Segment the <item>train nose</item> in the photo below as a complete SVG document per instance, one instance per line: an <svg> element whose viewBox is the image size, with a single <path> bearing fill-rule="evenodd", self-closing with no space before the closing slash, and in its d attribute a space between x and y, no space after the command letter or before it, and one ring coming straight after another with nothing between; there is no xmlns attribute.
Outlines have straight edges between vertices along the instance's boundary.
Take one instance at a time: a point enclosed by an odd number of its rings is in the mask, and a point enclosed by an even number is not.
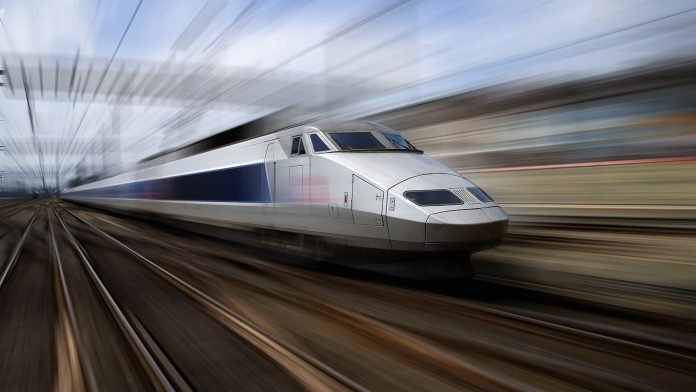
<svg viewBox="0 0 696 392"><path fill-rule="evenodd" d="M495 206L485 208L452 210L430 214L426 221L426 249L435 250L459 245L468 250L485 249L497 245L502 239L508 224L508 217L500 207Z"/></svg>
<svg viewBox="0 0 696 392"><path fill-rule="evenodd" d="M414 249L442 252L474 252L492 247L500 243L507 228L508 218L504 211L481 189L466 179L456 175L446 174L429 174L414 177L399 183L389 190L389 200L387 213L389 233L393 249L405 250Z"/></svg>

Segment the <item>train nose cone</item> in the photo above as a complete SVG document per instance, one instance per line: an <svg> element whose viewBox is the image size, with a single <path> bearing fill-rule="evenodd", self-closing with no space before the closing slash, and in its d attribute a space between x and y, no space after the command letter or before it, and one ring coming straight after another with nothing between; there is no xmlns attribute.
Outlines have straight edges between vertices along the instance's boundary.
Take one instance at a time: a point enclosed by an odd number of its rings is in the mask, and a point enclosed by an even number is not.
<svg viewBox="0 0 696 392"><path fill-rule="evenodd" d="M501 241L507 228L508 218L500 207L489 207L478 209L454 210L430 214L426 222L426 248L434 250L443 247L459 246L463 249L472 250L488 248L495 245Z"/></svg>

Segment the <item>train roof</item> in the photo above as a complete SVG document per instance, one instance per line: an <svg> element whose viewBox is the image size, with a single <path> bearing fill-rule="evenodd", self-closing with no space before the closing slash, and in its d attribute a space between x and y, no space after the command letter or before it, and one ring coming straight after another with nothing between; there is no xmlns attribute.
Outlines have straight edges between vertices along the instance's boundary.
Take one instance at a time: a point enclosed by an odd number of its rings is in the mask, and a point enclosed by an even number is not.
<svg viewBox="0 0 696 392"><path fill-rule="evenodd" d="M301 127L315 128L321 131L364 130L378 129L383 130L390 130L386 127L379 124L361 120L355 121L329 121L301 122L283 126L277 119L277 114L270 116L263 117L196 141L192 143L172 149L162 151L147 157L138 162L139 168L149 167L231 145L255 138L278 133L293 133L296 128Z"/></svg>
<svg viewBox="0 0 696 392"><path fill-rule="evenodd" d="M356 130L372 130L376 129L381 130L388 130L388 128L380 124L361 120L357 120L355 121L322 121L305 124L306 127L312 127L322 131L333 131Z"/></svg>
<svg viewBox="0 0 696 392"><path fill-rule="evenodd" d="M289 114L288 110L282 110L259 118L198 140L188 144L159 152L138 161L138 167L141 168L153 166L220 148L254 138L272 134L282 130L297 127L311 121L295 114L290 118L295 118L294 122L283 118Z"/></svg>

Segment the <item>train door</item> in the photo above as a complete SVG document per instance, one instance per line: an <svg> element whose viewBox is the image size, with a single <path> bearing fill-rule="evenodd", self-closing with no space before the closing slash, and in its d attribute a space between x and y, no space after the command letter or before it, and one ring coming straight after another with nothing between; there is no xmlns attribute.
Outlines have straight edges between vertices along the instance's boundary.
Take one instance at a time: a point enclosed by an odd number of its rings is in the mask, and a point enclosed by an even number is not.
<svg viewBox="0 0 696 392"><path fill-rule="evenodd" d="M309 198L309 159L302 135L293 136L292 142L289 169L289 194L291 203L297 213L304 214L308 212L310 207Z"/></svg>
<svg viewBox="0 0 696 392"><path fill-rule="evenodd" d="M364 225L383 226L383 218L382 214L383 208L384 192L357 176L353 175L352 194L352 201L351 206L354 223Z"/></svg>
<svg viewBox="0 0 696 392"><path fill-rule="evenodd" d="M275 208L274 204L276 201L276 181L277 163L275 159L275 149L276 143L269 143L267 146L266 152L264 160L264 165L266 174L267 184L264 185L268 187L268 196L264 208L264 213L268 215L274 214Z"/></svg>

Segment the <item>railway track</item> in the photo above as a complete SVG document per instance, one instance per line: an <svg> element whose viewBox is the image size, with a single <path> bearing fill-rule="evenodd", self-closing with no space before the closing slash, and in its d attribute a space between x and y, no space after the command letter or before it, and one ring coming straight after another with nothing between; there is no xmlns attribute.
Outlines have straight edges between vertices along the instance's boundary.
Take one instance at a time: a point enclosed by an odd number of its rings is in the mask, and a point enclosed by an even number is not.
<svg viewBox="0 0 696 392"><path fill-rule="evenodd" d="M21 203L12 203L14 204L0 206L0 239L11 232L17 229L17 227L14 223L11 218L15 216L19 213L29 208L29 206Z"/></svg>
<svg viewBox="0 0 696 392"><path fill-rule="evenodd" d="M181 271L190 279L198 275L200 284L210 283L205 289L210 293L231 282L237 292L241 288L299 309L329 314L354 330L377 336L384 344L399 350L402 357L416 361L418 357L424 362L435 367L463 385L470 379L490 389L533 389L541 387L552 388L553 380L563 380L565 388L580 384L595 389L608 386L632 389L659 389L667 385L677 387L695 378L692 371L696 364L687 340L683 350L671 350L659 339L626 339L589 328L578 320L564 320L549 314L524 312L523 308L515 310L474 300L466 301L420 293L399 293L397 297L391 288L381 288L371 283L325 276L318 276L241 253L214 254L214 248L201 246L196 254L208 253L209 257L230 258L244 266L244 280L239 277L240 270L225 276L223 270L227 267L219 265L207 271L190 265L197 264L191 260ZM481 324L480 336L455 336L449 331L432 327L420 328L408 324L409 317L389 317L362 309L356 311L344 303L332 304L322 286L333 284L351 291L340 295L357 298L353 302L365 302L356 293L368 292L376 298L391 296L394 302L383 305L420 307L424 311L413 320L426 319L427 309L436 309L446 304L450 312L461 319L451 327L461 329L463 325ZM480 359L474 361L461 355L462 351L476 351L530 370L550 377L545 384L528 384L518 378L509 377L509 372ZM519 339L502 345L510 336L485 338L491 328L504 330L506 335L516 335ZM597 371L603 367L609 370L613 367L621 371ZM150 246L162 251L154 240ZM182 260L189 258L183 253L177 253ZM183 247L171 251L184 252Z"/></svg>
<svg viewBox="0 0 696 392"><path fill-rule="evenodd" d="M696 381L696 342L692 329L675 321L607 310L545 294L488 282L475 282L471 292L484 290L497 295L442 295L446 290L335 272L328 274L278 263L266 254L198 236L191 236L65 204L32 202L2 210L12 218L12 236L0 238L0 244L11 249L0 265L0 316L6 323L0 335L0 390L211 390L234 388L244 390L354 390L403 389L566 390L581 389L680 390Z"/></svg>
<svg viewBox="0 0 696 392"><path fill-rule="evenodd" d="M148 346L136 331L137 327L131 322L97 274L85 252L55 210L51 207L51 213L55 218L78 257L84 270L89 278L98 297L102 299L105 307L126 341L136 362L140 364L147 374L149 383L140 386L148 387L163 391L174 391L176 384L178 390L189 390L188 385L180 381L182 378L171 370L167 376L159 363L167 363L166 358L156 355L160 352L152 345ZM97 390L101 389L97 379L96 371L92 365L91 357L84 348L86 341L79 330L75 308L71 298L52 224L49 222L52 248L59 282L59 303L64 305L61 309L67 319L65 323L70 337L67 341L74 341L84 354L78 359L71 360L74 377L81 373L85 385L91 390ZM79 385L81 380L72 380L71 385Z"/></svg>
<svg viewBox="0 0 696 392"><path fill-rule="evenodd" d="M4 263L0 277L0 316L3 331L0 335L0 350L3 354L3 359L0 363L0 385L17 390L51 390L55 385L57 364L60 359L55 350L56 338L53 326L56 319L56 307L53 298L53 285L50 262L40 257L48 252L44 234L46 229L45 211L36 210L31 217L8 259Z"/></svg>
<svg viewBox="0 0 696 392"><path fill-rule="evenodd" d="M319 360L284 342L265 333L263 329L257 326L239 314L149 259L63 207L64 212L70 215L100 237L119 248L148 269L153 274L199 305L200 309L211 318L216 320L256 349L263 353L295 378L297 382L305 388L312 390L366 390L365 388L336 371ZM60 217L58 218L67 234L70 230ZM82 253L85 264L89 264L86 254ZM73 246L77 248L79 244L73 239ZM183 379L182 375L177 377Z"/></svg>
<svg viewBox="0 0 696 392"><path fill-rule="evenodd" d="M539 305L535 307L524 307L515 302L509 303L490 303L486 305L494 310L508 313L525 321L529 319L557 325L591 335L629 346L635 346L656 353L668 355L676 360L696 360L696 341L689 341L689 336L696 328L696 323L692 320L655 314L612 304L599 303L577 298L572 290L559 290L556 286L549 287L487 276L482 278L482 282L489 283L496 287L506 287L525 296L530 294L538 298ZM587 320L569 315L553 314L552 309L557 309L561 306L567 310L578 309L575 313L579 313L584 309L591 309L600 314L621 313L628 319L621 327L604 324L598 318ZM648 330L639 330L634 327L639 323L654 325L667 323L673 327L674 337L657 336ZM670 299L695 301L696 292L689 293L685 290L679 290L679 297L669 292ZM640 292L646 291L644 287L639 287ZM657 291L656 296L665 294ZM632 329L625 326L632 326Z"/></svg>
<svg viewBox="0 0 696 392"><path fill-rule="evenodd" d="M129 361L128 355L120 355L115 361L111 355L107 371L94 371L102 363L101 357L113 349L112 343L120 343L110 333L109 328L114 326L113 319L99 323L105 313L100 312L99 306L90 306L96 297L93 290L76 291L75 281L65 276L74 277L75 270L71 268L66 269L60 254L52 216L53 211L44 203L25 206L34 210L21 237L17 241L0 274L0 314L3 320L3 331L0 335L0 345L3 355L0 367L0 390L48 390L71 391L96 390L121 390L127 386L150 390L167 388L155 388L149 383L134 383L135 372L119 373L119 361ZM96 343L100 349L98 355L89 355ZM113 384L114 375L123 377ZM106 373L110 373L112 377L100 377Z"/></svg>
<svg viewBox="0 0 696 392"><path fill-rule="evenodd" d="M1 289L9 275L12 271L20 256L27 238L29 234L38 213L38 211L33 214L22 235L19 240L16 244L12 253L7 261L4 265L2 271L0 274L0 287Z"/></svg>
<svg viewBox="0 0 696 392"><path fill-rule="evenodd" d="M508 310L495 305L439 298L438 301L451 302L461 314L484 321L488 325L497 325L507 329L529 331L531 335L554 341L558 341L596 352L625 359L635 364L641 364L645 368L668 370L676 378L682 377L675 386L693 377L693 371L696 367L696 356L658 347L658 341L654 346L583 329L577 320L564 320L565 323L552 321L553 317L548 314L536 312L532 318L522 309ZM489 386L514 389L534 389L534 385L525 385L519 381L508 380L505 374L498 369L477 365L457 357L447 350L447 344L451 343L448 337L414 328L401 320L395 320L364 312L354 311L346 307L327 304L319 293L303 282L293 284L282 276L298 273L278 267L283 271L280 278L288 290L281 293L266 292L265 295L272 295L276 301L293 301L295 305L317 309L323 308L325 312L343 316L343 323L350 323L355 330L370 331L396 346L409 347L413 357L420 356L427 359L429 363L437 363L441 370L449 369L452 375L466 375L490 382ZM545 369L551 374L556 373L559 378L575 379L574 383L582 384L582 379L593 373L592 368L596 365L590 361L576 361L572 366L562 369L565 364L554 363L552 351L539 358L501 345L476 343L476 350L493 352L496 357L501 358L508 356L511 361L525 360ZM618 377L605 374L594 374L599 381L594 387L610 384L632 389L642 389L648 380L634 381L627 377ZM692 345L684 340L682 349L691 349ZM277 267L264 264L264 273ZM299 272L298 277L306 282L307 276ZM661 381L653 379L652 383L657 387ZM431 304L426 301L424 308Z"/></svg>

